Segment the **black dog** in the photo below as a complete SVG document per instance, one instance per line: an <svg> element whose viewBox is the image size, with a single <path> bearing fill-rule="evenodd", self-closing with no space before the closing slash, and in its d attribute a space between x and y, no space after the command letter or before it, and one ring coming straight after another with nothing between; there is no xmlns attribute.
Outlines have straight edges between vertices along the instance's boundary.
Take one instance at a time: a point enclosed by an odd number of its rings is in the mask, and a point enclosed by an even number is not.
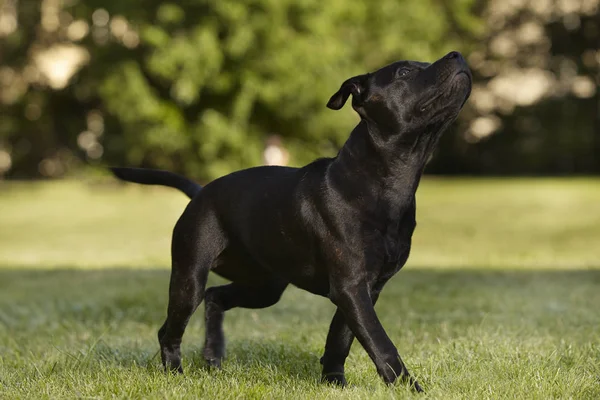
<svg viewBox="0 0 600 400"><path fill-rule="evenodd" d="M396 62L377 71L347 79L326 105L332 109L339 110L352 93L352 107L362 118L336 157L319 159L302 168L258 167L235 172L214 181L203 188L186 178L166 171L114 167L113 173L121 179L138 183L164 185L180 189L192 199L175 226L172 241L172 267L167 318L158 333L163 364L169 369L181 372L180 344L189 318L204 298L206 309L206 333L204 356L209 365L220 366L224 353L224 337L222 326L224 312L235 307L264 308L275 304L289 283L310 292L327 297L338 307L329 330L321 363L323 380L345 385L344 364L355 335L368 353L385 382L392 383L399 377L421 391L420 385L412 378L375 313L374 306L384 285L407 261L415 225L415 193L426 162L442 133L455 119L470 94L471 74L461 53L452 52L432 64L409 61ZM210 270L232 281L226 285L204 289Z"/></svg>

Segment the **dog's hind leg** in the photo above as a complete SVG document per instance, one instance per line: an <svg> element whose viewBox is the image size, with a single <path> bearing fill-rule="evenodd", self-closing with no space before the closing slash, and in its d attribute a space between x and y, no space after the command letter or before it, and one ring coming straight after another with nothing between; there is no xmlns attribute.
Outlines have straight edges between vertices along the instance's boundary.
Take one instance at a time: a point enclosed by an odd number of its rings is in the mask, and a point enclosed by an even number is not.
<svg viewBox="0 0 600 400"><path fill-rule="evenodd" d="M207 278L211 266L223 248L225 240L221 231L216 228L216 218L208 216L199 220L191 218L184 213L176 225L173 233L172 250L172 269L169 290L169 301L166 321L160 329L158 335L161 351L162 363L167 370L183 372L180 349L183 334L190 318L204 297Z"/></svg>
<svg viewBox="0 0 600 400"><path fill-rule="evenodd" d="M230 284L210 288L206 290L205 306L205 310L206 333L204 351L204 358L209 366L219 367L224 356L225 346L225 341L222 327L225 311L238 307L253 309L266 308L278 302L288 283L273 279L260 284L246 285L234 282Z"/></svg>

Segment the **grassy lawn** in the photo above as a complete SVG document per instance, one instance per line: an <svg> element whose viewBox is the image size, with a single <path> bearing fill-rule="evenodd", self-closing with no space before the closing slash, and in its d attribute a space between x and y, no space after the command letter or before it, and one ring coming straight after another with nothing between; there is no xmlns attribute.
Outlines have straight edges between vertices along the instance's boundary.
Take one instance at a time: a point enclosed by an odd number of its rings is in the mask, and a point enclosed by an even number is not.
<svg viewBox="0 0 600 400"><path fill-rule="evenodd" d="M167 296L170 232L187 199L174 190L115 185L109 182L0 183L0 398L284 398L288 399L355 398L537 398L600 398L600 180L585 179L447 180L428 178L418 192L418 225L411 258L406 266L386 287L377 306L380 318L410 369L428 393L418 397L402 386L388 387L382 383L365 351L355 342L346 367L350 388L340 389L319 384L321 355L333 307L327 300L290 288L277 305L265 310L234 309L226 314L225 327L229 354L222 371L206 371L202 364L203 316L202 306L190 322L183 344L185 376L167 376L161 372L156 332L164 320ZM211 285L221 280L211 277Z"/></svg>

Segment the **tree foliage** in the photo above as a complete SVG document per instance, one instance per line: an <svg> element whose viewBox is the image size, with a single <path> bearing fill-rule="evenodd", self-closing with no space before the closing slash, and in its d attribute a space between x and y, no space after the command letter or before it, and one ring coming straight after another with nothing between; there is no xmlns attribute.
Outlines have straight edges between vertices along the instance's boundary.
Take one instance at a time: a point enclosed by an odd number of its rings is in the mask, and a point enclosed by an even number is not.
<svg viewBox="0 0 600 400"><path fill-rule="evenodd" d="M85 165L121 164L171 169L205 181L239 168L260 164L266 137L279 134L291 155L291 163L298 166L319 156L333 155L358 119L349 106L337 112L324 108L328 99L346 78L378 68L397 59L435 60L450 50L464 51L475 74L474 93L453 130L444 136L428 170L435 173L600 173L600 0L574 0L569 2L482 0L330 0L184 0L179 2L158 0L46 0L40 1L4 0L0 13L0 176L16 177L60 176Z"/></svg>
<svg viewBox="0 0 600 400"><path fill-rule="evenodd" d="M38 163L47 161L40 171L48 175L59 175L76 159L167 168L201 178L212 178L235 169L259 164L265 135L280 134L291 153L293 164L303 163L319 155L331 155L343 142L357 119L349 109L334 113L323 106L345 78L374 69L397 59L433 60L451 49L466 47L457 38L446 40L457 24L468 30L475 29L477 21L470 16L470 1L458 0L452 3L453 15L446 14L437 0L411 1L383 0L375 4L368 0L343 1L295 0L188 0L180 2L146 1L79 1L34 3L21 0L18 4L18 30L1 39L6 50L0 63L23 81L23 90L2 104L4 117L0 127L2 146L10 148L14 167L7 173L15 175L36 175ZM25 76L35 54L63 43L73 43L89 54L89 61L77 71L64 88L54 88L42 80L28 80ZM90 116L101 117L102 129L96 132L89 128ZM52 12L61 20L57 27L46 22ZM73 33L77 26L90 28L88 33L79 37Z"/></svg>

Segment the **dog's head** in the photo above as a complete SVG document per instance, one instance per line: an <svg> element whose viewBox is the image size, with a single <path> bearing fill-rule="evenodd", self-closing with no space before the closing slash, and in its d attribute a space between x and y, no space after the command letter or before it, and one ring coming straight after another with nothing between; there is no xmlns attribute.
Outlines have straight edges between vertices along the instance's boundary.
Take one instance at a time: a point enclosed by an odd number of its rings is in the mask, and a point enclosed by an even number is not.
<svg viewBox="0 0 600 400"><path fill-rule="evenodd" d="M327 105L329 108L337 110L343 107L348 98L352 94L352 106L362 118L372 122L391 132L417 131L438 122L443 123L454 120L470 94L472 76L463 56L457 52L451 52L432 64L412 61L398 61L374 72L353 77L345 81L337 92L332 96Z"/></svg>

